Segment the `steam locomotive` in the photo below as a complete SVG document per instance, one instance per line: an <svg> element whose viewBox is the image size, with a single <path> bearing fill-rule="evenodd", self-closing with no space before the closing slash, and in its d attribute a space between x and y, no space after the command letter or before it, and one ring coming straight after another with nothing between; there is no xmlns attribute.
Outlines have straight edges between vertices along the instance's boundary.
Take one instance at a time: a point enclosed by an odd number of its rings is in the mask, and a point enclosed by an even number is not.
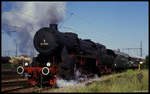
<svg viewBox="0 0 150 94"><path fill-rule="evenodd" d="M52 86L56 84L56 79L61 78L65 79L66 80L76 79L80 77L88 77L86 78L92 77L96 74L99 76L106 73L110 73L114 71L122 71L131 68L137 68L138 63L140 62L134 59L128 55L120 52L111 50L112 49L108 49L103 45L98 43L94 43L94 42L88 39L80 39L77 34L70 32L59 32L58 27L57 29L57 24L51 24L49 25L51 26L42 28L35 33L34 40L33 39L35 49L40 53L33 60L31 64L27 63L29 62L24 61L24 65L17 68L17 73L21 75L25 74L28 79L29 82L35 85L48 85ZM135 61L139 62L133 66L133 63L135 63ZM80 72L80 76L78 73L76 72Z"/></svg>

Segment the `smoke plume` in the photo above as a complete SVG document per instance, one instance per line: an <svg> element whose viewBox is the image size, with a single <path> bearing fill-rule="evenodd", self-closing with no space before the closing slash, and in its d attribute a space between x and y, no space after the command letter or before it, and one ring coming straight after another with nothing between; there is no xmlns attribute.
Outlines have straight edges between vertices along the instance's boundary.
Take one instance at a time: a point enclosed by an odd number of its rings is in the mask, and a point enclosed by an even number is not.
<svg viewBox="0 0 150 94"><path fill-rule="evenodd" d="M50 23L57 23L57 24L63 21L66 8L66 3L62 2L15 2L14 5L10 11L4 12L2 14L2 28L6 33L12 37L11 31L16 31L17 37L15 36L17 41L18 39L19 41L19 51L24 54L26 54L32 51L33 45L33 38L35 34L35 32L39 29L43 27L48 27Z"/></svg>

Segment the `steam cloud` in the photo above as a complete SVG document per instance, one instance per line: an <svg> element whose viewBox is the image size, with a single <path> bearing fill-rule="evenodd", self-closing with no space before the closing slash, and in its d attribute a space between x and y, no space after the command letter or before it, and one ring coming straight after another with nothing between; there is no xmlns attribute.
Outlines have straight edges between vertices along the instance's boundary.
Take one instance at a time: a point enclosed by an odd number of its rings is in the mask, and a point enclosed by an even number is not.
<svg viewBox="0 0 150 94"><path fill-rule="evenodd" d="M75 79L70 80L66 80L61 78L62 79L57 79L56 82L57 86L60 87L72 86L78 83L89 79L85 76L83 77L84 76L80 74L82 73L78 70L76 70L75 73L76 77L75 75Z"/></svg>
<svg viewBox="0 0 150 94"><path fill-rule="evenodd" d="M57 23L57 24L63 21L66 8L66 3L62 2L16 2L14 6L10 11L4 12L2 14L2 28L8 35L12 36L13 35L9 32L12 31L16 31L17 37L15 36L16 38L19 42L19 51L24 54L26 54L32 51L33 45L33 38L37 30L43 27L45 27L49 26L50 23Z"/></svg>
<svg viewBox="0 0 150 94"><path fill-rule="evenodd" d="M56 82L57 86L60 87L72 86L76 84L78 82L75 80L69 80L69 81L62 79L57 79Z"/></svg>
<svg viewBox="0 0 150 94"><path fill-rule="evenodd" d="M76 79L68 80L63 79L61 78L62 79L57 79L56 82L57 86L61 88L62 87L73 86L78 83L84 81L88 80L88 78L86 77L80 77L81 75L78 70L79 75L78 75ZM94 78L91 79L91 81L95 81L99 80L99 78L97 74L96 75L95 73Z"/></svg>

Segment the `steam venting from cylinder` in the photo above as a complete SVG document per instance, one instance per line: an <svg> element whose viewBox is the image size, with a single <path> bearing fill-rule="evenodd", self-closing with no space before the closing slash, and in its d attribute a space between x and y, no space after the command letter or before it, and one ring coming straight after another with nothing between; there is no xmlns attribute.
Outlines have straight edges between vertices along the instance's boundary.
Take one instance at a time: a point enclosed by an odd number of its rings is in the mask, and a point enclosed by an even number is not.
<svg viewBox="0 0 150 94"><path fill-rule="evenodd" d="M71 80L67 80L60 78L62 79L58 78L56 81L57 86L61 88L62 87L73 86L79 83L87 80L91 81L95 81L100 79L99 78L97 74L94 75L94 78L87 78L85 74L84 78L82 74L81 76L81 72L78 70L77 69L75 73L76 77L76 78Z"/></svg>
<svg viewBox="0 0 150 94"><path fill-rule="evenodd" d="M38 31L40 28L45 27L50 27L47 25L52 24L51 27L57 29L57 24L63 21L66 8L66 3L64 2L16 2L12 4L12 8L8 11L6 11L2 10L2 30L7 33L7 34L13 38L14 38L18 41L19 45L19 49L20 53L25 54L30 54L34 47L33 46L33 38L37 30ZM5 7L7 5L3 5L6 3L2 3L2 7ZM17 33L13 34L11 33L14 33L10 31L14 31ZM5 8L1 8L3 9ZM14 35L16 36L13 36Z"/></svg>

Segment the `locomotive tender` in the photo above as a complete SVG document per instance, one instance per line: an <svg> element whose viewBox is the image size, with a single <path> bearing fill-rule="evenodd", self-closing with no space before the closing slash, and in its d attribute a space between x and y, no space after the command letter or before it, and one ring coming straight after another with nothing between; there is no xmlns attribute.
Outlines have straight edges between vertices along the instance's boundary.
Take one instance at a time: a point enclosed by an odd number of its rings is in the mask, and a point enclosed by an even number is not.
<svg viewBox="0 0 150 94"><path fill-rule="evenodd" d="M131 63L133 63L133 61L131 61L131 57L128 55L121 54L120 52L116 52L110 49L108 49L103 45L98 43L94 43L94 42L88 39L84 40L79 38L77 34L69 32L59 32L57 26L57 24L50 24L50 27L44 27L37 31L34 37L34 45L35 49L39 52L38 56L34 58L31 65L28 64L28 62L25 62L23 66L19 66L17 69L18 74L26 74L27 77L29 82L35 85L48 85L52 86L56 83L56 79L61 78L68 80L80 78L78 77L91 77L96 74L99 76L104 73L110 73L114 71L119 71L124 70L130 68L132 68ZM80 72L80 75L77 75L77 72Z"/></svg>

